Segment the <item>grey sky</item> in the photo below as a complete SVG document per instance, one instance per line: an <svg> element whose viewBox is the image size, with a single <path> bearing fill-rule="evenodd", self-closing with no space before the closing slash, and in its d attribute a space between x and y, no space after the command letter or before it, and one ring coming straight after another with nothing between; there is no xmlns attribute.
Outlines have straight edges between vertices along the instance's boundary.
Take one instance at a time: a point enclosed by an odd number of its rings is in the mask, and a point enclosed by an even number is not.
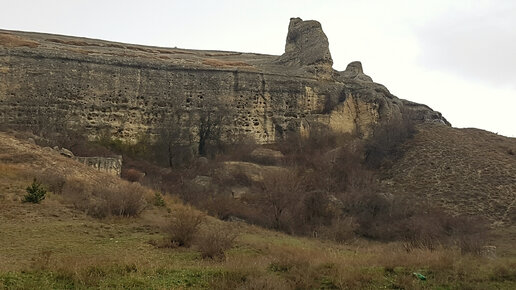
<svg viewBox="0 0 516 290"><path fill-rule="evenodd" d="M488 5L466 9L449 11L436 18L417 31L422 50L421 57L422 64L436 69L444 69L471 79L490 82L494 85L509 86L516 89L516 1L496 1Z"/></svg>
<svg viewBox="0 0 516 290"><path fill-rule="evenodd" d="M506 0L493 1L437 0L421 1L409 0L283 0L240 1L224 0L205 1L193 0L184 1L82 0L0 0L0 28L63 34L150 45L199 49L213 49L278 54L283 52L289 18L294 17L319 20L328 36L335 69L343 70L350 61L361 60L365 71L377 82L384 84L398 97L424 103L441 112L454 126L482 128L505 135L516 137L516 17L516 1Z"/></svg>

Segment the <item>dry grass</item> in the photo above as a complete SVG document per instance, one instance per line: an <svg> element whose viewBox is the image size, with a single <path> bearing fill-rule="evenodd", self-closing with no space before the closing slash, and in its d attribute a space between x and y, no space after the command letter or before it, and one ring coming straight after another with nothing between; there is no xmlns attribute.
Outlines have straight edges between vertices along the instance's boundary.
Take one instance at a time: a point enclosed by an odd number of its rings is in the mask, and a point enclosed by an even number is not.
<svg viewBox="0 0 516 290"><path fill-rule="evenodd" d="M406 146L404 156L394 164L392 168L384 172L384 190L394 193L404 193L430 201L435 204L440 205L455 213L478 215L486 216L493 222L511 223L510 212L515 208L516 192L516 156L509 153L516 150L516 139L505 137L481 130L475 129L458 129L445 126L426 124L419 128L419 132Z"/></svg>
<svg viewBox="0 0 516 290"><path fill-rule="evenodd" d="M461 254L459 248L414 249L407 253L402 243L374 243L360 239L344 245L307 238L294 237L241 223L224 223L207 218L206 226L213 232L205 237L234 232L238 234L232 247L224 247L225 259L202 259L201 247L160 248L149 244L149 240L161 240L168 236L160 227L182 211L202 215L191 208L185 207L169 196L164 197L166 207L148 207L136 218L109 217L101 220L93 218L62 201L67 190L74 192L87 191L101 184L120 184L120 180L90 169L58 155L4 135L0 135L0 151L32 155L30 163L0 162L0 192L0 196L10 196L0 201L0 288L108 288L112 287L129 288L260 289L416 289L420 288L463 289L514 289L516 285L516 253L508 251L515 246L509 244L499 250L503 255L493 259ZM66 173L66 178L76 178L77 182L66 182L62 194L50 193L40 205L24 204L12 197L21 197L34 172L53 167L55 173ZM428 277L424 283L413 276L414 271ZM79 184L75 190L65 188L73 184Z"/></svg>
<svg viewBox="0 0 516 290"><path fill-rule="evenodd" d="M35 48L39 46L40 45L38 42L7 33L0 33L0 45L11 48L18 47L24 47Z"/></svg>
<svg viewBox="0 0 516 290"><path fill-rule="evenodd" d="M233 247L237 234L229 225L221 223L212 223L206 225L202 228L200 233L196 239L195 244L197 248L200 252L203 258L218 259L224 259L226 251Z"/></svg>
<svg viewBox="0 0 516 290"><path fill-rule="evenodd" d="M130 46L126 48L128 49L142 52L150 53L154 53L157 52L153 50L153 49L141 47L134 46Z"/></svg>
<svg viewBox="0 0 516 290"><path fill-rule="evenodd" d="M70 40L56 39L50 38L52 39L46 39L46 41L62 44L72 45L77 46L100 46L99 44L86 42L87 41L75 40Z"/></svg>
<svg viewBox="0 0 516 290"><path fill-rule="evenodd" d="M161 54L180 54L191 55L195 55L195 53L187 51L180 50L174 49L173 50L157 49L157 52Z"/></svg>

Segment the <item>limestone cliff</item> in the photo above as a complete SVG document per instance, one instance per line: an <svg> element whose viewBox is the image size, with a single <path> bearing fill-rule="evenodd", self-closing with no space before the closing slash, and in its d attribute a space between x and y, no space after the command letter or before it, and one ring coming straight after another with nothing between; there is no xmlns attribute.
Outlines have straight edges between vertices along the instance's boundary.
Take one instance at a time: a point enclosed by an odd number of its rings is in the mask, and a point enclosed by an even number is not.
<svg viewBox="0 0 516 290"><path fill-rule="evenodd" d="M164 125L190 128L192 132L199 132L203 111L215 108L231 121L224 123L223 133L227 136L244 135L251 136L261 143L273 142L290 131L309 130L313 126L323 125L344 132L358 131L366 135L374 124L390 118L399 117L402 106L417 111L417 118L423 121L435 120L446 123L440 114L425 106L398 99L384 87L365 75L359 62L352 62L344 72L332 70L332 61L327 39L319 23L293 18L290 23L285 51L281 56L233 52L207 51L152 47L57 35L0 30L0 118L2 125L12 127L32 127L42 130L59 126L83 128L92 138L104 130L122 139L133 140L140 134L158 135Z"/></svg>

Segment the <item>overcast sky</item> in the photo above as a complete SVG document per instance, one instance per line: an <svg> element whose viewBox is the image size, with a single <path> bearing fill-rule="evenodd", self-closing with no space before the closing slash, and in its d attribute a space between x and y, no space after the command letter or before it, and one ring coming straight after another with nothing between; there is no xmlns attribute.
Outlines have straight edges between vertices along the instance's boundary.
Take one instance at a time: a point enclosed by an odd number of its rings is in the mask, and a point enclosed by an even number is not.
<svg viewBox="0 0 516 290"><path fill-rule="evenodd" d="M456 127L475 127L516 138L516 0L483 1L441 0L418 1L388 0L284 0L245 1L241 0L186 1L77 0L0 0L0 28L71 35L156 46L253 52L280 55L283 51L290 17L318 20L329 39L335 69L343 71L349 62L357 60L362 62L365 72L376 82L384 84L391 92L401 98L426 104L439 111Z"/></svg>

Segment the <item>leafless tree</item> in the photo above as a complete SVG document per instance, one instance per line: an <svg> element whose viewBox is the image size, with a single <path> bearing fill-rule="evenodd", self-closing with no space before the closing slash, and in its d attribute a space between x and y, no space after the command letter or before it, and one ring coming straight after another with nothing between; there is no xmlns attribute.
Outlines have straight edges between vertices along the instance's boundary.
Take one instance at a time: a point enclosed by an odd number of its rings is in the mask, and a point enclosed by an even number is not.
<svg viewBox="0 0 516 290"><path fill-rule="evenodd" d="M281 229L283 225L283 218L286 212L293 209L301 199L302 200L305 192L302 179L296 172L289 170L290 171L273 172L266 172L263 177L263 181L259 185L262 192L262 196L261 201L266 208L270 209L273 222L273 227L276 229Z"/></svg>

